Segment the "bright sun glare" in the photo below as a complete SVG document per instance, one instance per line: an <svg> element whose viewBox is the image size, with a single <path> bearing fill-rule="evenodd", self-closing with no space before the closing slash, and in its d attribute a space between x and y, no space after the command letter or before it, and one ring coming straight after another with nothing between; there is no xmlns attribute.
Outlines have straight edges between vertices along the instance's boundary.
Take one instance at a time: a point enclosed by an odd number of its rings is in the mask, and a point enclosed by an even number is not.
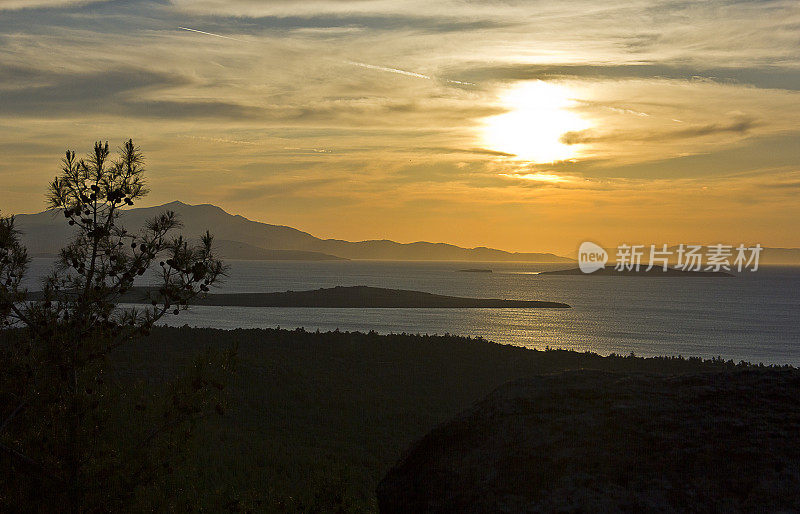
<svg viewBox="0 0 800 514"><path fill-rule="evenodd" d="M572 159L578 155L580 145L568 145L561 142L560 138L567 132L585 130L591 125L571 109L575 104L573 92L566 87L541 81L520 83L501 96L502 105L508 108L509 112L488 118L482 133L484 144L493 150L516 155L519 158L538 163L547 163Z"/></svg>

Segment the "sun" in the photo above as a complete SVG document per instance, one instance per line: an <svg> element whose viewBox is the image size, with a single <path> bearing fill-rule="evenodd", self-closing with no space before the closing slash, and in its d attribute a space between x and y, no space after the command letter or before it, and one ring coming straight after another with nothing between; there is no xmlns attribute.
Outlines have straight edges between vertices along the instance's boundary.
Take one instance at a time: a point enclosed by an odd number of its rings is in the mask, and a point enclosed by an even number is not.
<svg viewBox="0 0 800 514"><path fill-rule="evenodd" d="M578 115L573 109L576 104L573 92L565 86L539 81L519 83L501 96L501 104L510 110L509 112L486 119L482 132L483 144L492 150L511 154L528 161L540 163L549 163L573 159L579 155L581 145L569 145L561 142L561 138L565 133L584 130L590 127L590 123Z"/></svg>

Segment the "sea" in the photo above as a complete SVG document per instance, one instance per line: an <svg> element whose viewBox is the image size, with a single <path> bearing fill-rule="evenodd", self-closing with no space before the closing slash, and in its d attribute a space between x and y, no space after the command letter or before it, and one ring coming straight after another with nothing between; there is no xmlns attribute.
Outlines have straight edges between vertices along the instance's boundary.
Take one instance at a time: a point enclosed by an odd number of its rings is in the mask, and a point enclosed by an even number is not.
<svg viewBox="0 0 800 514"><path fill-rule="evenodd" d="M375 331L379 333L446 334L479 337L499 343L539 349L557 348L598 353L649 356L717 357L755 363L800 365L800 267L762 267L754 272L746 271L731 277L667 277L573 276L543 275L539 272L567 268L570 264L504 263L341 261L229 261L230 273L214 292L224 293L297 291L331 287L360 285L422 291L438 294L469 297L556 301L569 304L571 309L423 309L274 308L194 306L176 316L165 316L160 322L172 326L210 327L224 329L247 328L303 328L309 331ZM33 259L27 283L32 290L52 266L52 259ZM492 269L492 273L471 273L459 271L466 268Z"/></svg>

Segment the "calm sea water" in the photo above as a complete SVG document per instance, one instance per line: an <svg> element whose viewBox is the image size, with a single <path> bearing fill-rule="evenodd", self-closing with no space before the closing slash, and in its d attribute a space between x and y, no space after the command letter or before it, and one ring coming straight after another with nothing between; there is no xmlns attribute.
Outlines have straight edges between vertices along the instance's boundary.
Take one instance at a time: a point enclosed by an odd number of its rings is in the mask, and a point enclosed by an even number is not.
<svg viewBox="0 0 800 514"><path fill-rule="evenodd" d="M358 285L409 289L456 296L558 301L570 304L572 309L379 309L196 307L163 320L168 325L224 328L303 327L308 330L376 331L380 333L418 333L478 336L502 343L542 349L548 346L603 354L672 355L711 357L767 363L800 365L800 268L770 267L725 278L550 276L536 274L540 271L568 267L563 265L512 263L427 263L350 261L340 262L268 262L232 261L230 274L217 292L266 292L315 289L323 287ZM34 259L31 277L39 277L52 265L49 259ZM464 267L493 269L493 273L458 273Z"/></svg>

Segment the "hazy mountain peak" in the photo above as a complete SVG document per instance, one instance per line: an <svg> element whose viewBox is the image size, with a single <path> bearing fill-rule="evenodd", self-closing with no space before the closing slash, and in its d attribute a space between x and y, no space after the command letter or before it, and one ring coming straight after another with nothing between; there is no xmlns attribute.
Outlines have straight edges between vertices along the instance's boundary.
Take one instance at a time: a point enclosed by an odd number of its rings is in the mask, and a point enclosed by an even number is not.
<svg viewBox="0 0 800 514"><path fill-rule="evenodd" d="M142 226L147 219L159 212L171 210L180 215L183 226L181 231L186 237L195 238L207 230L225 240L229 258L252 258L243 256L266 256L279 254L259 252L258 250L290 250L308 253L281 254L307 258L311 252L349 259L404 260L500 261L564 262L572 260L548 254L524 253L511 253L484 247L469 249L450 244L419 241L412 243L400 243L386 239L354 242L334 239L320 239L298 229L254 221L240 215L230 214L218 206L211 204L190 205L177 200L162 205L124 210L121 221L130 229ZM55 254L67 241L70 234L62 219L45 213L19 216L19 227L23 232L26 243L32 255Z"/></svg>

